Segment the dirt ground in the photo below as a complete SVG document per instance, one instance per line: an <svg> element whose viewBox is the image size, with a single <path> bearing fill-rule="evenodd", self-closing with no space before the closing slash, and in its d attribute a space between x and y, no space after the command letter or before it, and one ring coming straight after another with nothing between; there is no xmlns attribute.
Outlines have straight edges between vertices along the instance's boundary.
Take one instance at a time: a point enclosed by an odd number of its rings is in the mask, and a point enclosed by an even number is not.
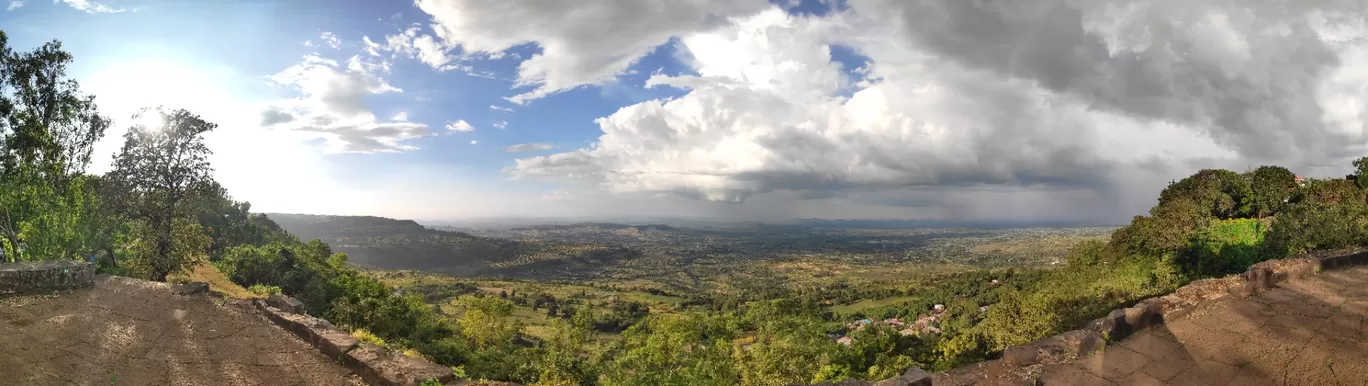
<svg viewBox="0 0 1368 386"><path fill-rule="evenodd" d="M1332 271L1283 284L1279 288L1245 299L1229 298L1206 305L1189 315L1137 334L1099 353L1074 362L1045 367L1039 380L1044 385L1231 385L1247 386L1270 385L1368 385L1368 329L1363 328L1368 311L1368 266L1351 269Z"/></svg>
<svg viewBox="0 0 1368 386"><path fill-rule="evenodd" d="M93 288L49 295L0 297L0 385L340 385L361 384L357 377L304 342L261 317L245 301L227 301L203 295L173 295L166 285L114 277L100 277Z"/></svg>

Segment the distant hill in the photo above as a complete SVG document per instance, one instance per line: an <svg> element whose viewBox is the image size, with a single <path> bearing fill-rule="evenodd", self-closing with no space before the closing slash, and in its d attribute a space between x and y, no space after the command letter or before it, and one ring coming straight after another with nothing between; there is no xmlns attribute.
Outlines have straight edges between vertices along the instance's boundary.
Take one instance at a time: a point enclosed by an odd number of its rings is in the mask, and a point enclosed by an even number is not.
<svg viewBox="0 0 1368 386"><path fill-rule="evenodd" d="M576 270L611 262L618 259L636 257L636 252L621 247L567 248L565 243L532 242L477 236L443 227L439 229L428 228L414 221L371 216L338 216L270 213L266 214L284 229L304 240L318 239L330 245L334 251L346 253L353 264L370 268L433 271L459 276L554 276L555 272Z"/></svg>
<svg viewBox="0 0 1368 386"><path fill-rule="evenodd" d="M672 226L661 224L631 225L625 224L611 223L582 222L584 223L539 225L516 227L509 229L513 231L519 231L538 230L542 231L563 230L624 230L628 229L641 232L656 231L665 232L675 230Z"/></svg>
<svg viewBox="0 0 1368 386"><path fill-rule="evenodd" d="M423 234L427 229L413 220L400 220L371 216L342 216L270 213L266 215L287 231L305 240L322 239L345 236L375 236L409 234Z"/></svg>
<svg viewBox="0 0 1368 386"><path fill-rule="evenodd" d="M847 219L823 219L812 218L795 220L791 224L804 226L826 228L886 229L958 228L987 229L1046 228L1105 227L1121 226L1125 224L1106 224L1082 221L1064 220L993 220L989 219L977 220L873 220Z"/></svg>

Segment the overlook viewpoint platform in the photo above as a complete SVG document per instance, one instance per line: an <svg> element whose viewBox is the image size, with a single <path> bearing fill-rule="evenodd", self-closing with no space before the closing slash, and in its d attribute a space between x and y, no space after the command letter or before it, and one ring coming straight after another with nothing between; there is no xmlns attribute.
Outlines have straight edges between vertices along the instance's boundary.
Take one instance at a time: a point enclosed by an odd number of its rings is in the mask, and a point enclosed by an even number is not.
<svg viewBox="0 0 1368 386"><path fill-rule="evenodd" d="M1280 283L1276 288L1248 297L1226 297L1201 304L1186 314L1140 331L1095 353L1069 362L1046 365L1030 377L1003 377L979 381L974 384L1107 386L1114 385L1368 385L1368 286L1368 266L1357 266L1308 276L1301 279ZM957 383L941 379L936 385Z"/></svg>
<svg viewBox="0 0 1368 386"><path fill-rule="evenodd" d="M0 385L342 385L363 383L350 371L258 314L248 302L176 294L172 285L115 277L98 276L93 279L93 286L45 295L0 296Z"/></svg>

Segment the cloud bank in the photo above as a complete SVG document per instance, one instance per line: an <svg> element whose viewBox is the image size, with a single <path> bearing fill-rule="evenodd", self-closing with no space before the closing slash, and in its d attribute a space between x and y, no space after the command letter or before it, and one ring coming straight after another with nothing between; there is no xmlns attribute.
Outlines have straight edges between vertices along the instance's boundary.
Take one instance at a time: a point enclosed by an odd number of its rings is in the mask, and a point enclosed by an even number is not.
<svg viewBox="0 0 1368 386"><path fill-rule="evenodd" d="M766 196L790 198L773 205L872 205L906 210L914 215L979 217L1067 215L1112 220L1143 212L1164 183L1205 167L1244 168L1274 162L1304 174L1343 175L1350 159L1367 154L1368 34L1363 1L1307 1L1294 3L1066 1L1006 2L850 0L846 7L822 16L795 16L777 7L693 2L687 24L643 23L607 39L581 19L527 32L498 30L497 22L513 15L529 20L568 13L567 5L535 3L482 8L469 1L418 1L440 26L437 33L469 51L496 52L530 40L542 45L543 55L521 63L519 81L540 85L523 100L613 77L640 54L677 35L679 56L688 59L692 73L652 75L645 86L687 89L685 96L632 104L596 121L603 134L589 148L519 159L505 171L517 178L555 181L620 193L647 193L712 202L742 202ZM656 21L658 7L602 1L579 7L577 14L616 19ZM858 64L834 59L836 49L854 51Z"/></svg>

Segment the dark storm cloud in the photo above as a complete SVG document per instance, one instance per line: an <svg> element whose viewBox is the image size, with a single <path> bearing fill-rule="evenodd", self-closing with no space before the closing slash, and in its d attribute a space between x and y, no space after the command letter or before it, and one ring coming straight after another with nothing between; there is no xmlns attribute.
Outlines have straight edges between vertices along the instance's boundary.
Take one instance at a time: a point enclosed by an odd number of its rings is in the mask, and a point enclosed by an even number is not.
<svg viewBox="0 0 1368 386"><path fill-rule="evenodd" d="M852 0L852 7L895 14L911 40L928 49L969 66L1036 81L1042 87L1081 98L1099 108L1126 113L1142 119L1168 120L1205 128L1213 138L1251 158L1268 159L1301 158L1303 152L1330 152L1343 156L1345 142L1358 138L1323 130L1322 110L1314 96L1327 71L1341 64L1335 51L1314 32L1307 11L1317 8L1355 12L1361 16L1365 5L1363 1L1321 2L1126 2L1049 0L1039 1L1012 1ZM1096 25L1111 23L1123 25L1119 38L1142 41L1134 47L1121 47ZM1235 40L1221 40L1229 33Z"/></svg>

